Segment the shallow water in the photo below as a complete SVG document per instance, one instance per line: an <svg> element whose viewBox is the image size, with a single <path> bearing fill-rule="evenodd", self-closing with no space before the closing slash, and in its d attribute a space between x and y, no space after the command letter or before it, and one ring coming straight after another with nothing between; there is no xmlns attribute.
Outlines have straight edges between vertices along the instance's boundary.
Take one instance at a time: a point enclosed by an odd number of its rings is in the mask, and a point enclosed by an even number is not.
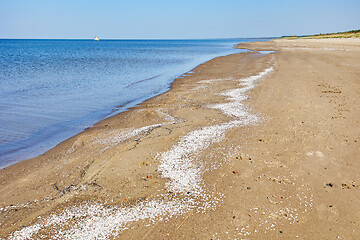
<svg viewBox="0 0 360 240"><path fill-rule="evenodd" d="M200 64L215 57L243 51L231 48L234 44L246 41L253 41L253 39L220 39L218 40L104 40L97 42L89 40L0 40L0 157L0 167L5 167L18 161L37 156L66 139L78 133L102 119L131 107L145 100L168 90L171 83L178 76L189 71Z"/></svg>

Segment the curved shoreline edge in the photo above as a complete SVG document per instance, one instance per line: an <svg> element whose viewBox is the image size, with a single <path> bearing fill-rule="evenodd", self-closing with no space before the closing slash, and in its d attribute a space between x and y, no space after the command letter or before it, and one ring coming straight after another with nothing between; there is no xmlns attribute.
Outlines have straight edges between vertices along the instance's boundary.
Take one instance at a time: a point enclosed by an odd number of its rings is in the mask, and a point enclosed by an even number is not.
<svg viewBox="0 0 360 240"><path fill-rule="evenodd" d="M20 148L14 149L4 152L4 156L1 156L5 162L0 164L0 169L8 167L17 163L39 157L63 142L79 134L98 123L108 118L129 110L148 100L158 96L170 90L173 82L192 72L193 68L194 69L212 59L206 61L203 59L200 63L182 74L171 77L172 81L161 90L157 92L150 94L146 97L140 97L127 102L120 106L116 106L111 110L107 111L103 109L89 114L78 119L72 120L76 122L80 119L88 118L91 119L98 119L95 121L89 121L88 123L83 125L88 127L81 129L76 129L61 122L54 125L48 126L48 128L42 129L28 139L22 140L18 144L26 144ZM158 77L160 75L156 75L147 79L143 79L126 86L127 87L149 79ZM35 145L34 152L28 151ZM42 139L47 139L49 143L48 143ZM236 44L232 47L235 48ZM236 54L235 52L230 54ZM50 137L52 136L58 136L56 137Z"/></svg>

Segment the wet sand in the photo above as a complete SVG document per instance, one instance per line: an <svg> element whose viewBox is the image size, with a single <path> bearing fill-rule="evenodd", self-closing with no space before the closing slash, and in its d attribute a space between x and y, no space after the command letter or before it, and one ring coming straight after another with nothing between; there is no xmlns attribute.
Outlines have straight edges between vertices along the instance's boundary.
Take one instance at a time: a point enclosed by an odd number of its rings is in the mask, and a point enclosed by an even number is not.
<svg viewBox="0 0 360 240"><path fill-rule="evenodd" d="M168 92L147 101L137 107L108 119L60 144L42 156L15 164L0 171L0 237L13 239L17 237L90 239L96 238L137 239L297 239L356 239L360 237L360 98L360 39L325 39L321 40L278 40L267 42L243 43L239 47L254 50L272 50L277 52L266 54L251 52L216 58L194 69L194 73L176 80Z"/></svg>

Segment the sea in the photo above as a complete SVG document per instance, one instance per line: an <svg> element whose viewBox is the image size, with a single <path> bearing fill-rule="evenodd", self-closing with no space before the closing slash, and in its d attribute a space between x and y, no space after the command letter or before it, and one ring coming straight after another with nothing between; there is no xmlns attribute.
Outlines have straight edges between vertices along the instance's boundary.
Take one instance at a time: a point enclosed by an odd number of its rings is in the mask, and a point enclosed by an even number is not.
<svg viewBox="0 0 360 240"><path fill-rule="evenodd" d="M217 39L195 40L102 40L98 41L88 40L32 40L0 39L0 168L40 155L70 137L75 135L99 121L135 106L148 99L167 91L174 79L188 73L197 66L215 57L246 51L234 48L234 45L243 42L255 41L260 39Z"/></svg>

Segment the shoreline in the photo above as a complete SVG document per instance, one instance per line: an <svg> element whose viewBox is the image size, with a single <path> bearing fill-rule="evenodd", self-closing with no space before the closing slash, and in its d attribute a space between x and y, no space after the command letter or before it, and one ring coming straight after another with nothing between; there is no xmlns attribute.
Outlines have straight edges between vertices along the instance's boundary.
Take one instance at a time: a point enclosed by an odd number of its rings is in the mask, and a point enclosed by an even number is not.
<svg viewBox="0 0 360 240"><path fill-rule="evenodd" d="M193 68L189 69L185 72L175 76L164 88L164 89L156 93L151 94L146 97L137 98L127 102L122 105L115 106L107 111L104 109L98 110L80 118L81 119L88 118L88 120L82 124L89 126L83 129L78 129L77 127L67 126L64 122L60 122L55 125L52 125L33 134L29 139L21 140L18 144L24 142L26 145L16 149L11 149L4 153L4 164L0 165L0 169L5 168L17 163L39 157L63 142L81 133L102 121L110 117L112 117L123 112L129 111L133 108L135 108L140 104L148 100L170 91L174 81L183 77L192 72L192 70L212 59L209 59L194 66ZM50 143L48 144L43 141L39 144L39 140L44 138L48 139ZM35 153L28 151L35 147ZM55 135L59 137L54 138L48 137ZM235 44L231 49L237 49ZM223 56L231 55L237 53L231 53ZM76 122L80 119L72 120ZM15 161L10 159L15 157ZM140 80L141 82L145 80ZM98 120L93 121L94 119ZM134 84L139 82L135 82Z"/></svg>
<svg viewBox="0 0 360 240"><path fill-rule="evenodd" d="M7 168L14 166L12 165L22 164L22 162L31 161L34 159L37 159L45 155L49 152L53 152L56 147L57 149L59 145L66 145L66 142L88 131L101 125L107 125L107 121L112 119L119 118L123 118L120 116L126 113L138 109L136 108L141 108L141 105L147 105L148 100L150 103L153 99L165 94L173 89L173 85L175 85L175 82L191 76L197 68L206 63L215 59L229 56L233 55L250 53L254 54L264 51L268 50L253 50L252 52L248 52L234 53L228 55L220 56L211 59L198 65L192 69L184 73L179 76L174 78L174 79L170 84L164 91L157 93L153 96L140 101L136 100L132 102L127 102L123 107L121 104L121 108L126 108L118 112L118 110L113 111L105 116L104 118L94 123L92 126L88 127L81 131L71 136L64 140L42 153L34 157L23 159L6 166L0 169L0 171ZM233 46L233 48L248 50L247 48L238 48L241 43ZM131 105L128 108L127 105Z"/></svg>
<svg viewBox="0 0 360 240"><path fill-rule="evenodd" d="M358 84L355 80L359 73L356 59L360 57L360 41L292 41L276 40L243 44L244 48L280 51L266 55L248 52L215 58L195 68L193 73L174 82L170 91L148 100L131 110L102 121L80 134L69 139L39 158L0 171L1 238L17 230L17 234L29 234L33 237L39 234L58 234L61 229L72 229L68 236L106 236L114 229L116 238L146 238L157 239L169 236L176 239L241 238L299 238L311 239L315 236L325 238L351 238L360 235L354 230L358 225L359 182L356 157L359 153L359 129L356 124L359 118L357 96ZM46 219L56 221L54 228L46 225ZM77 211L72 221L71 209ZM132 219L122 218L131 212ZM162 216L156 208L168 213ZM38 221L37 216L42 216L45 222ZM63 214L70 210L70 219ZM96 212L89 213L90 208Z"/></svg>

